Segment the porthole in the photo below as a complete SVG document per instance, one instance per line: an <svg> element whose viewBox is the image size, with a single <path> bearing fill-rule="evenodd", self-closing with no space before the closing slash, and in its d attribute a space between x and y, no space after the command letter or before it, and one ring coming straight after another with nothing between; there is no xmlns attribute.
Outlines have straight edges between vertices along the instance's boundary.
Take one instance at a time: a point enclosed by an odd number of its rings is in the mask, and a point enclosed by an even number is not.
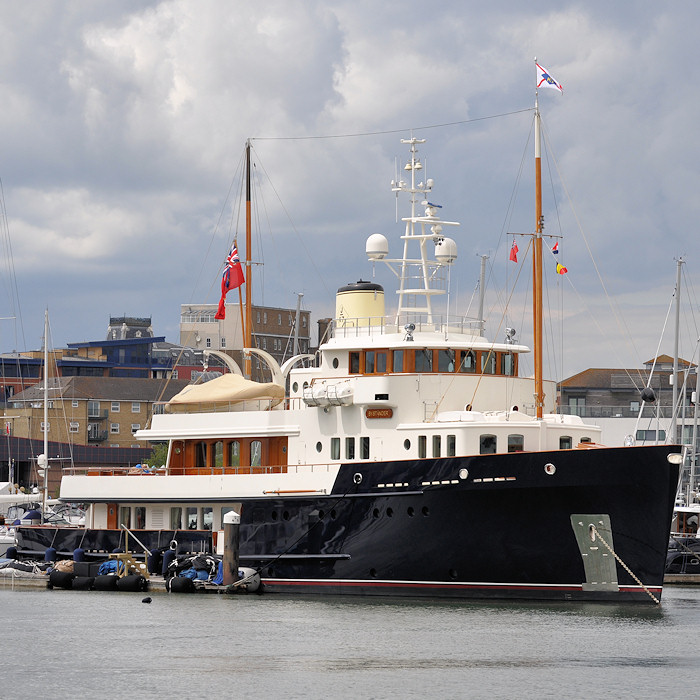
<svg viewBox="0 0 700 700"><path fill-rule="evenodd" d="M283 510L282 518L286 521L288 521L290 517L290 516L289 512L285 510L284 512Z"/></svg>
<svg viewBox="0 0 700 700"><path fill-rule="evenodd" d="M549 475L554 475L556 471L556 467L552 463L549 463L545 464L544 469L545 473Z"/></svg>
<svg viewBox="0 0 700 700"><path fill-rule="evenodd" d="M319 520L323 520L325 516L325 512L323 510L319 510L318 512L318 516Z"/></svg>
<svg viewBox="0 0 700 700"><path fill-rule="evenodd" d="M316 451L320 453L322 450L322 444L319 440L316 444Z"/></svg>
<svg viewBox="0 0 700 700"><path fill-rule="evenodd" d="M414 508L412 507L408 507L407 510L407 515L410 517L414 517L415 513Z"/></svg>
<svg viewBox="0 0 700 700"><path fill-rule="evenodd" d="M429 508L426 506L424 506L421 510L423 516L425 517L429 516L430 512Z"/></svg>
<svg viewBox="0 0 700 700"><path fill-rule="evenodd" d="M332 365L334 369L337 369L339 365L339 361L338 358L334 358L332 362Z"/></svg>
<svg viewBox="0 0 700 700"><path fill-rule="evenodd" d="M293 392L296 393L298 390L298 382L294 381L296 382L293 382L292 387Z"/></svg>
<svg viewBox="0 0 700 700"><path fill-rule="evenodd" d="M461 470L460 468L458 475L461 480L464 480L468 478L469 473L467 469L463 468Z"/></svg>
<svg viewBox="0 0 700 700"><path fill-rule="evenodd" d="M405 450L409 450L411 446L411 444L410 439L405 439L403 445L404 443L404 446Z"/></svg>
<svg viewBox="0 0 700 700"><path fill-rule="evenodd" d="M387 517L393 517L393 510L390 506L386 509L386 513Z"/></svg>
<svg viewBox="0 0 700 700"><path fill-rule="evenodd" d="M450 578L453 580L456 580L458 576L456 569L452 568L451 568L448 573Z"/></svg>
<svg viewBox="0 0 700 700"><path fill-rule="evenodd" d="M334 509L330 511L330 515L331 519L335 520L337 516L337 513L335 509Z"/></svg>
<svg viewBox="0 0 700 700"><path fill-rule="evenodd" d="M369 574L371 578L376 578L377 576L377 574L376 569L372 568L369 570Z"/></svg>
<svg viewBox="0 0 700 700"><path fill-rule="evenodd" d="M378 518L380 514L380 512L378 508L375 508L373 511L373 516L374 518Z"/></svg>
<svg viewBox="0 0 700 700"><path fill-rule="evenodd" d="M271 520L275 521L278 519L278 515L276 511L273 510L271 513L270 518L271 516Z"/></svg>

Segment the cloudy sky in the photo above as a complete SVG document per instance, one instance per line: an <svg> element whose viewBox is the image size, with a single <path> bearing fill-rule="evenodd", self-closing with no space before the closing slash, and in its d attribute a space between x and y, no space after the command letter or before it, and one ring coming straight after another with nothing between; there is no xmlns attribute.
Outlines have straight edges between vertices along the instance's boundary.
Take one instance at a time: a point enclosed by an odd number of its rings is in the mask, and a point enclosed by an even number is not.
<svg viewBox="0 0 700 700"><path fill-rule="evenodd" d="M333 314L335 288L374 273L364 254L364 240L374 231L386 234L399 254L396 200L389 190L396 159L406 155L399 141L413 133L428 140L420 149L445 218L462 222L455 235L460 254L452 272L451 313L466 314L478 278L481 255L489 255L488 306L492 330L500 327L503 298L516 301L506 317L524 343L532 341L521 303L528 301L529 267L507 262L513 233L533 228L532 125L536 57L564 86L563 96L550 89L539 94L545 132L545 233L561 237L559 257L570 273L557 277L552 257L545 255L554 335L548 343L547 363L559 377L590 367L636 367L656 353L675 283L677 258L685 258L682 354L690 360L699 334L692 281L698 268L700 54L697 37L700 9L698 2L504 2L386 0L270 0L263 2L208 0L34 0L30 3L3 3L0 19L0 178L2 185L3 278L0 317L18 316L0 323L0 351L41 346L43 310L49 307L53 345L104 338L110 315L152 316L155 333L177 342L180 303L217 302L221 265L235 233L245 256L237 199L244 140L252 138L256 188L254 260L254 301L293 308L299 291L314 319ZM392 290L392 277L377 267L375 279ZM671 354L674 342L667 329L660 351ZM522 261L527 242L518 238Z"/></svg>

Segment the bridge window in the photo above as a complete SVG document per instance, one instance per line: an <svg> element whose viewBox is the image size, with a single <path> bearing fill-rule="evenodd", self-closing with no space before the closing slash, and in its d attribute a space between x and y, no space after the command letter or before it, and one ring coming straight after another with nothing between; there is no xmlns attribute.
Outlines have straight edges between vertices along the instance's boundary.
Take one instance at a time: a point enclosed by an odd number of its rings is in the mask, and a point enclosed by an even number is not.
<svg viewBox="0 0 700 700"><path fill-rule="evenodd" d="M476 354L473 350L462 351L461 361L459 369L460 372L469 373L474 373L476 370Z"/></svg>
<svg viewBox="0 0 700 700"><path fill-rule="evenodd" d="M371 374L375 372L375 351L365 351L365 373Z"/></svg>
<svg viewBox="0 0 700 700"><path fill-rule="evenodd" d="M345 458L348 460L355 460L355 437L347 437L345 440Z"/></svg>
<svg viewBox="0 0 700 700"><path fill-rule="evenodd" d="M515 376L516 373L515 368L515 355L512 353L504 353L500 355L501 357L501 373L506 376Z"/></svg>
<svg viewBox="0 0 700 700"><path fill-rule="evenodd" d="M349 352L349 373L354 374L358 374L360 371L360 352Z"/></svg>
<svg viewBox="0 0 700 700"><path fill-rule="evenodd" d="M482 352L481 358L482 362L482 372L485 374L496 374L496 353L492 351L487 352Z"/></svg>
<svg viewBox="0 0 700 700"><path fill-rule="evenodd" d="M456 455L456 435L447 435L447 457L451 457Z"/></svg>
<svg viewBox="0 0 700 700"><path fill-rule="evenodd" d="M432 439L432 456L435 458L439 458L441 455L441 435L434 435Z"/></svg>
<svg viewBox="0 0 700 700"><path fill-rule="evenodd" d="M445 372L454 372L455 366L455 351L450 349L442 349L438 351L438 372L444 373Z"/></svg>
<svg viewBox="0 0 700 700"><path fill-rule="evenodd" d="M572 449L572 436L560 436L559 441L559 449L565 450L566 449Z"/></svg>
<svg viewBox="0 0 700 700"><path fill-rule="evenodd" d="M404 350L393 350L392 353L392 372L404 372Z"/></svg>
<svg viewBox="0 0 700 700"><path fill-rule="evenodd" d="M421 349L415 351L415 372L432 372L433 362L433 354L431 349Z"/></svg>
<svg viewBox="0 0 700 700"><path fill-rule="evenodd" d="M418 435L418 454L419 458L425 458L427 455L427 437L424 435Z"/></svg>

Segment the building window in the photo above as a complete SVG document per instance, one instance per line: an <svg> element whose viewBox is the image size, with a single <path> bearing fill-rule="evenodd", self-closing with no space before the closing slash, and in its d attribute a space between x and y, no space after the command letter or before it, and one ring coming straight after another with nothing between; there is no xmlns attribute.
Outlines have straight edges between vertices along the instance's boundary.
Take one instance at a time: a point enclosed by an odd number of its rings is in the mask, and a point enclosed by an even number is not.
<svg viewBox="0 0 700 700"><path fill-rule="evenodd" d="M360 437L360 448L361 452L360 459L369 459L370 455L370 437Z"/></svg>
<svg viewBox="0 0 700 700"><path fill-rule="evenodd" d="M72 400L72 406L73 408L77 408L79 405L79 404L78 400L74 400L76 399Z"/></svg>
<svg viewBox="0 0 700 700"><path fill-rule="evenodd" d="M280 313L278 313L278 325L282 326L282 314Z"/></svg>
<svg viewBox="0 0 700 700"><path fill-rule="evenodd" d="M40 432L44 433L45 431L46 433L50 432L50 422L46 423L47 422L42 421L40 425Z"/></svg>
<svg viewBox="0 0 700 700"><path fill-rule="evenodd" d="M220 342L221 349L226 347L226 341L225 337L221 337Z"/></svg>
<svg viewBox="0 0 700 700"><path fill-rule="evenodd" d="M639 401L631 401L630 404L630 411L633 413L638 413L639 411L640 405Z"/></svg>
<svg viewBox="0 0 700 700"><path fill-rule="evenodd" d="M110 433L115 434L119 434L120 430L120 426L119 423L111 423L110 426Z"/></svg>
<svg viewBox="0 0 700 700"><path fill-rule="evenodd" d="M113 402L115 401L111 402L111 412L116 413L116 412L120 412L120 402Z"/></svg>
<svg viewBox="0 0 700 700"><path fill-rule="evenodd" d="M489 434L485 434L480 436L480 454L495 454L497 449L497 440L495 435Z"/></svg>
<svg viewBox="0 0 700 700"><path fill-rule="evenodd" d="M261 321L261 315L260 311L257 311L257 323L259 324Z"/></svg>
<svg viewBox="0 0 700 700"><path fill-rule="evenodd" d="M78 433L79 431L79 422L75 422L71 421L69 425L69 432L74 433Z"/></svg>
<svg viewBox="0 0 700 700"><path fill-rule="evenodd" d="M569 397L568 402L570 409L570 415L578 415L583 417L585 413L585 397Z"/></svg>
<svg viewBox="0 0 700 700"><path fill-rule="evenodd" d="M206 338L206 346L207 348L211 348L211 338L207 337L209 338Z"/></svg>
<svg viewBox="0 0 700 700"><path fill-rule="evenodd" d="M267 312L263 312L263 324L267 324Z"/></svg>
<svg viewBox="0 0 700 700"><path fill-rule="evenodd" d="M302 327L305 328L307 327L307 316L305 315L303 316L302 317Z"/></svg>
<svg viewBox="0 0 700 700"><path fill-rule="evenodd" d="M331 440L331 454L330 456L332 460L340 460L340 438L334 436Z"/></svg>
<svg viewBox="0 0 700 700"><path fill-rule="evenodd" d="M355 459L355 437L347 437L345 440L345 457L347 460L351 460Z"/></svg>
<svg viewBox="0 0 700 700"><path fill-rule="evenodd" d="M134 432L138 430L140 430L140 424L138 423L132 423L131 426L131 431Z"/></svg>
<svg viewBox="0 0 700 700"><path fill-rule="evenodd" d="M140 402L132 402L131 407L131 412L134 413L140 413L141 411L141 406Z"/></svg>

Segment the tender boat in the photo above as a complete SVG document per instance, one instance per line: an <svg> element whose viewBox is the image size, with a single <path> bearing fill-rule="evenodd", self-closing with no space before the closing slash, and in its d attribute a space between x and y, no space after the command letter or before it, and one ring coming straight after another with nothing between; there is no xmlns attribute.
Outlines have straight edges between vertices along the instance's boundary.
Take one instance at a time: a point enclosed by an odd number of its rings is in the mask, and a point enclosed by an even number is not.
<svg viewBox="0 0 700 700"><path fill-rule="evenodd" d="M176 396L136 438L170 444L166 466L143 473L66 472L62 480L60 500L87 504L87 527L116 532L122 524L142 538L167 531L169 538L190 529L212 531L213 549L226 512L240 511L240 563L259 571L266 591L333 594L658 602L661 593L669 532L681 458L679 446L601 447L598 427L555 411L555 385L541 377L541 293L535 295L535 377L519 376L520 356L530 351L507 329L501 342L486 339L481 318L469 322L436 313L436 300L447 292L448 271L456 255L456 244L442 232L458 224L442 218L432 199L433 181L420 182L419 138L407 138L409 181L394 180L391 191L409 196L401 256L390 260L387 239L376 233L366 242L369 259L388 263L398 279L398 309L387 316L382 286L362 280L340 286L329 336L320 346L316 366L303 367L300 355L280 368L266 352L250 347L247 352L267 362L273 380L265 384L244 379L233 362L233 372ZM537 285L541 279L542 218L538 192L534 272ZM539 182L539 112L536 108L536 162Z"/></svg>

